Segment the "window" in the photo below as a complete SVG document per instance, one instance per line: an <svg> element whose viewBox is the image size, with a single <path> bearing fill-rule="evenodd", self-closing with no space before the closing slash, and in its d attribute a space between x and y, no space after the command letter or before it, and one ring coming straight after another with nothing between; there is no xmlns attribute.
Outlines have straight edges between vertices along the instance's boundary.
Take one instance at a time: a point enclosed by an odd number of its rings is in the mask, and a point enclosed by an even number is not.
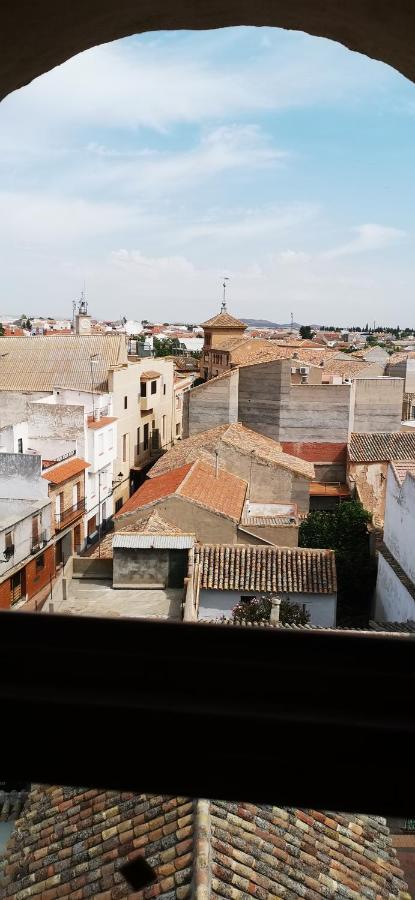
<svg viewBox="0 0 415 900"><path fill-rule="evenodd" d="M157 382L158 381L154 380L152 381L151 382L151 394L156 394L157 390Z"/></svg>
<svg viewBox="0 0 415 900"><path fill-rule="evenodd" d="M22 438L18 438L17 444L18 448L17 452L19 453L23 453L23 440Z"/></svg>
<svg viewBox="0 0 415 900"><path fill-rule="evenodd" d="M177 423L176 426L176 436L179 436L180 434L180 423Z"/></svg>
<svg viewBox="0 0 415 900"><path fill-rule="evenodd" d="M148 450L149 446L149 425L147 422L144 426L144 451Z"/></svg>
<svg viewBox="0 0 415 900"><path fill-rule="evenodd" d="M95 533L97 529L96 520L96 515L95 515L89 519L87 525L88 536L90 536Z"/></svg>
<svg viewBox="0 0 415 900"><path fill-rule="evenodd" d="M36 557L36 574L45 568L45 560L44 555L43 553Z"/></svg>
<svg viewBox="0 0 415 900"><path fill-rule="evenodd" d="M142 381L140 385L140 393L142 398L145 398L147 395L147 386L146 382Z"/></svg>
<svg viewBox="0 0 415 900"><path fill-rule="evenodd" d="M122 458L123 462L128 462L128 440L129 436L127 433L123 435L122 440Z"/></svg>
<svg viewBox="0 0 415 900"><path fill-rule="evenodd" d="M5 549L8 550L13 546L13 530L10 530L6 532L5 537Z"/></svg>
<svg viewBox="0 0 415 900"><path fill-rule="evenodd" d="M204 340L205 346L209 347L211 344L211 335L205 333L205 337Z"/></svg>
<svg viewBox="0 0 415 900"><path fill-rule="evenodd" d="M163 395L166 395L166 384L163 384Z"/></svg>
<svg viewBox="0 0 415 900"><path fill-rule="evenodd" d="M137 454L141 453L140 452L140 427L138 427L137 430Z"/></svg>
<svg viewBox="0 0 415 900"><path fill-rule="evenodd" d="M110 428L107 433L107 442L108 450L111 450L113 447L113 430L114 429Z"/></svg>
<svg viewBox="0 0 415 900"><path fill-rule="evenodd" d="M123 504L123 500L124 499L120 498L116 500L115 505L115 512L117 512L122 508Z"/></svg>
<svg viewBox="0 0 415 900"><path fill-rule="evenodd" d="M162 418L162 438L164 444L166 437L166 415L163 415Z"/></svg>
<svg viewBox="0 0 415 900"><path fill-rule="evenodd" d="M124 409L127 409L128 404L128 400L127 396L124 396Z"/></svg>

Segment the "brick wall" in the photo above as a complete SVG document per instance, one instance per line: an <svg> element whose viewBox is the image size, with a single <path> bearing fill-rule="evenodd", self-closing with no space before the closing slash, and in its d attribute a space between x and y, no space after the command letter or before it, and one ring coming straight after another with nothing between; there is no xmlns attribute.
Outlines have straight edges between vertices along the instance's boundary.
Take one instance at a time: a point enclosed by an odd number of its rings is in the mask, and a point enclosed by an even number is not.
<svg viewBox="0 0 415 900"><path fill-rule="evenodd" d="M39 591L48 584L55 573L54 551L54 547L49 547L43 552L44 561L44 565L42 569L37 569L36 562L37 557L30 561L26 567L26 591L28 599L32 597Z"/></svg>
<svg viewBox="0 0 415 900"><path fill-rule="evenodd" d="M9 609L11 604L11 595L10 580L8 577L0 586L0 609Z"/></svg>

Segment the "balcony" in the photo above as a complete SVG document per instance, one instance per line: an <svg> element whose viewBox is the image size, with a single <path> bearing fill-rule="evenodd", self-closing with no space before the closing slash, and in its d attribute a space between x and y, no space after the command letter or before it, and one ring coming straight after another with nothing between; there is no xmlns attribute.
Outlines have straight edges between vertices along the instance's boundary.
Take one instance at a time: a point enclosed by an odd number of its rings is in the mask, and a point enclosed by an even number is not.
<svg viewBox="0 0 415 900"><path fill-rule="evenodd" d="M85 511L85 498L83 498L75 504L66 508L55 514L55 530L58 531L62 529L82 516Z"/></svg>

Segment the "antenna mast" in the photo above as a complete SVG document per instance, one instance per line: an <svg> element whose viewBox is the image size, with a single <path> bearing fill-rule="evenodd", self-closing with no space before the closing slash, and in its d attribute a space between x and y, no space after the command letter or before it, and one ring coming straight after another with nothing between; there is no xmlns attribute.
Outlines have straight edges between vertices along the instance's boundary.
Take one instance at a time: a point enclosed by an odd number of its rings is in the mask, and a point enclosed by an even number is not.
<svg viewBox="0 0 415 900"><path fill-rule="evenodd" d="M221 313L227 312L226 301L226 293L227 283L230 279L226 276L224 276L223 285L222 284L223 290L223 296L221 308Z"/></svg>

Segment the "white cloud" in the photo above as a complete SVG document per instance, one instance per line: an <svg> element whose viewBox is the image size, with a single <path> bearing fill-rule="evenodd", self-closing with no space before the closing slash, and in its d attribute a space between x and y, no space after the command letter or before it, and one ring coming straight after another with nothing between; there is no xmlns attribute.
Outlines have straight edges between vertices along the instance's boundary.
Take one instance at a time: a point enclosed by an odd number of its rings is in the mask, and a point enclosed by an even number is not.
<svg viewBox="0 0 415 900"><path fill-rule="evenodd" d="M308 204L297 203L284 207L266 207L252 210L238 209L223 210L221 215L207 216L202 221L196 221L178 230L175 237L179 241L188 242L198 239L210 238L231 241L277 236L284 232L297 227L314 218L318 212L318 207Z"/></svg>
<svg viewBox="0 0 415 900"><path fill-rule="evenodd" d="M281 251L277 254L277 261L285 265L294 265L303 264L309 262L311 258L311 255L302 251L296 251L290 249Z"/></svg>
<svg viewBox="0 0 415 900"><path fill-rule="evenodd" d="M354 228L353 230L356 236L348 242L325 252L321 255L326 259L334 259L340 257L380 250L387 248L396 244L404 238L406 234L403 230L377 224L363 224Z"/></svg>
<svg viewBox="0 0 415 900"><path fill-rule="evenodd" d="M110 264L127 270L134 271L135 275L141 279L145 280L149 279L153 281L161 276L164 277L171 277L186 278L194 276L196 272L194 265L184 257L179 256L163 257L147 257L138 250L130 250L121 249L110 254Z"/></svg>

